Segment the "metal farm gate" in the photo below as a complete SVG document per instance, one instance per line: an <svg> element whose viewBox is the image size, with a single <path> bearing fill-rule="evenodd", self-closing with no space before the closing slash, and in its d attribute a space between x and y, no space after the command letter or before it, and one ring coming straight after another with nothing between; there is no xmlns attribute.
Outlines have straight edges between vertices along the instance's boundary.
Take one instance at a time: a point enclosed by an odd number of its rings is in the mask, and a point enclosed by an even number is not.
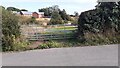
<svg viewBox="0 0 120 68"><path fill-rule="evenodd" d="M54 31L58 33L61 32L63 33L61 34L57 34L53 32L54 33L47 34L43 34L40 32L46 32L47 29L43 28L44 27L40 27L37 25L28 25L30 26L26 25L28 26L24 25L22 26L21 27L21 31L22 35L24 35L28 40L32 41L45 40L53 40L66 39L75 38L76 36L75 35L76 31L74 30L62 30L62 31L60 30ZM68 33L69 34L66 33L67 31ZM48 29L48 31L49 31L49 30Z"/></svg>

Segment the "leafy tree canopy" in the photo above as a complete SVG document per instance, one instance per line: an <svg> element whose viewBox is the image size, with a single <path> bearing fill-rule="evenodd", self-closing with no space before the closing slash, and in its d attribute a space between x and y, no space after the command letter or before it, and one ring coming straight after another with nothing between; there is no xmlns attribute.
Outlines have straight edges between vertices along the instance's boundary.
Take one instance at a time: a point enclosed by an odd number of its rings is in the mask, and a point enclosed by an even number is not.
<svg viewBox="0 0 120 68"><path fill-rule="evenodd" d="M62 18L61 17L57 11L54 11L52 14L51 21L50 19L50 24L62 24Z"/></svg>
<svg viewBox="0 0 120 68"><path fill-rule="evenodd" d="M53 5L55 6L45 8L39 9L39 12L44 12L44 15L47 16L51 17L50 23L53 24L58 24L56 23L60 24L64 23L63 20L66 22L67 21L71 21L71 18L66 12L64 8L62 11L60 10L58 5Z"/></svg>
<svg viewBox="0 0 120 68"><path fill-rule="evenodd" d="M15 11L19 12L20 10L20 9L13 7L7 7L7 10L10 11Z"/></svg>
<svg viewBox="0 0 120 68"><path fill-rule="evenodd" d="M55 6L45 8L39 9L38 8L39 12L44 12L44 15L47 16L51 16L54 11L55 11L59 12L60 10L58 5L53 5Z"/></svg>

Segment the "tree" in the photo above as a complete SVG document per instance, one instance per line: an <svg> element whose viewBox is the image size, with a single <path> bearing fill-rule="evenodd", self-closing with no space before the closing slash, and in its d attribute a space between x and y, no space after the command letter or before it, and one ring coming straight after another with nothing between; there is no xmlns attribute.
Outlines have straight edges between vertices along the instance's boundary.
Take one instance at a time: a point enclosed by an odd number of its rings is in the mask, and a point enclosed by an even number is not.
<svg viewBox="0 0 120 68"><path fill-rule="evenodd" d="M60 10L58 5L53 5L51 8L53 12L55 11L59 13Z"/></svg>
<svg viewBox="0 0 120 68"><path fill-rule="evenodd" d="M76 18L77 17L79 16L79 13L75 11L74 13Z"/></svg>
<svg viewBox="0 0 120 68"><path fill-rule="evenodd" d="M117 11L118 15L118 18L120 19L120 0L118 3L118 13ZM120 34L120 22L119 24L120 21L119 19L118 22L119 20L118 25L117 29L118 27L118 31Z"/></svg>
<svg viewBox="0 0 120 68"><path fill-rule="evenodd" d="M70 16L66 13L65 9L64 9L58 13L61 15L62 19L66 21L70 21L71 20Z"/></svg>
<svg viewBox="0 0 120 68"><path fill-rule="evenodd" d="M23 9L19 10L22 11L27 11L29 10Z"/></svg>
<svg viewBox="0 0 120 68"><path fill-rule="evenodd" d="M4 6L0 6L0 9L5 9L5 7Z"/></svg>
<svg viewBox="0 0 120 68"><path fill-rule="evenodd" d="M56 23L60 24L64 23L68 21L71 21L71 18L66 12L64 8L62 11L60 10L58 5L54 5L51 7L39 9L39 12L44 12L45 16L50 16L51 18L50 23L53 24L58 24ZM63 23L63 21L64 21L64 22Z"/></svg>
<svg viewBox="0 0 120 68"><path fill-rule="evenodd" d="M44 12L44 15L47 16L51 16L51 11L50 13L49 8L43 8L38 10L40 11L38 12Z"/></svg>
<svg viewBox="0 0 120 68"><path fill-rule="evenodd" d="M39 12L44 12L44 15L47 16L51 16L54 11L58 12L58 14L60 10L58 5L53 5L52 7L42 8L43 9L38 9Z"/></svg>
<svg viewBox="0 0 120 68"><path fill-rule="evenodd" d="M13 7L7 7L7 10L10 11L15 11L19 12L20 10L20 9Z"/></svg>
<svg viewBox="0 0 120 68"><path fill-rule="evenodd" d="M97 6L97 10L100 10L96 12L98 12L102 22L104 23L100 23L103 25L102 29L103 27L103 32L105 32L109 30L111 30L111 28L115 29L116 30L115 26L114 28L115 22L117 23L118 22L114 20L118 19L118 15L117 17L118 12L116 15L117 5L114 1L113 3L99 3L101 4ZM114 18L114 19L113 20L113 18Z"/></svg>
<svg viewBox="0 0 120 68"><path fill-rule="evenodd" d="M54 11L52 14L51 21L50 19L50 24L62 24L62 19L58 12Z"/></svg>
<svg viewBox="0 0 120 68"><path fill-rule="evenodd" d="M13 50L14 42L14 40L18 38L20 35L20 26L18 24L18 17L7 10L3 9L2 10L2 35L3 33L2 40L2 45L3 51L6 51Z"/></svg>
<svg viewBox="0 0 120 68"><path fill-rule="evenodd" d="M119 25L120 19L119 1L118 3L112 2L99 2L95 9L87 11L81 13L78 20L78 37L81 38L85 36L83 35L87 32L95 33L99 33L107 35L109 33L116 33L120 32L119 27L120 29Z"/></svg>

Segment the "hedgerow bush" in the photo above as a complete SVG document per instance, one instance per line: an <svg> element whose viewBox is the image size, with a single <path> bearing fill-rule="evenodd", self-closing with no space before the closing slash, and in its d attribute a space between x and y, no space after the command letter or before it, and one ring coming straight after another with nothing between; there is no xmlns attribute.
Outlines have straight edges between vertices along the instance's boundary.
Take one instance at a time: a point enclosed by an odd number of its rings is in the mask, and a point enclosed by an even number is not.
<svg viewBox="0 0 120 68"><path fill-rule="evenodd" d="M109 43L107 44L119 43L120 37L119 39L120 35L120 2L98 2L98 5L96 5L96 8L92 10L86 11L81 13L78 20L79 24L78 22L78 37L77 37L79 41L82 41L84 43L94 44L92 45L96 44L105 43L103 44ZM90 36L90 38L87 37Z"/></svg>

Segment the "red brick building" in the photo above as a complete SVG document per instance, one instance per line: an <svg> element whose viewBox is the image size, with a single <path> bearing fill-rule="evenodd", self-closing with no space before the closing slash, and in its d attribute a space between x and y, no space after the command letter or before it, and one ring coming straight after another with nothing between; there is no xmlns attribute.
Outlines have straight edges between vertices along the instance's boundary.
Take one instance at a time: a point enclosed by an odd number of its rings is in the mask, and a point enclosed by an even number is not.
<svg viewBox="0 0 120 68"><path fill-rule="evenodd" d="M32 17L39 18L39 14L37 12L33 12L32 15Z"/></svg>
<svg viewBox="0 0 120 68"><path fill-rule="evenodd" d="M18 14L28 17L32 17L39 18L43 18L44 16L44 12L37 12L39 13L35 12L30 12L26 11L22 11Z"/></svg>

